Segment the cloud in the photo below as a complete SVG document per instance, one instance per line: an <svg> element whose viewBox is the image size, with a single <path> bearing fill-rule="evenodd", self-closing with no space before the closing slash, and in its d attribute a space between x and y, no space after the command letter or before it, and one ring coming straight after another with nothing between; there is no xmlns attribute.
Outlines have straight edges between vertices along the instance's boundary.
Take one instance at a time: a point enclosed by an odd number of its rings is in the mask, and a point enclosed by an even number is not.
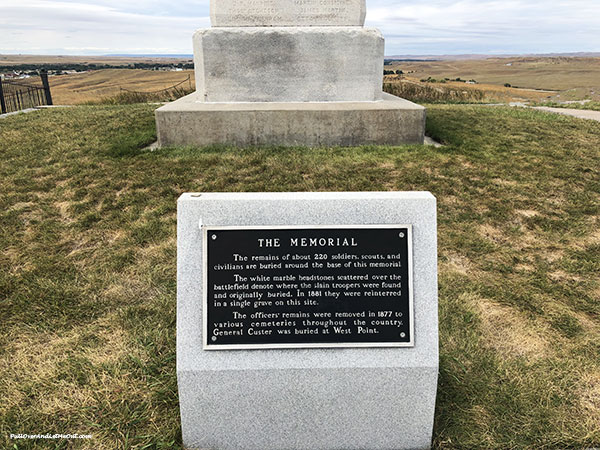
<svg viewBox="0 0 600 450"><path fill-rule="evenodd" d="M367 26L379 27L386 38L386 54L503 53L513 53L583 51L600 51L600 17L596 1L583 0L555 1L550 6L546 0L457 0L413 0L409 2L397 0L368 0ZM128 53L192 53L191 36L195 29L209 26L209 0L188 1L140 0L60 0L0 0L0 30L3 37L0 47L0 53L55 53L78 54Z"/></svg>
<svg viewBox="0 0 600 450"><path fill-rule="evenodd" d="M198 2L193 2L198 15L166 13L157 7L160 2L139 0L130 2L123 8L122 2L110 1L80 2L74 1L64 1L2 0L3 4L0 8L0 27L3 37L0 47L0 53L43 53L96 54L120 52L129 53L191 53L191 37L195 29L210 26L207 7L198 8ZM188 1L190 9L194 6Z"/></svg>
<svg viewBox="0 0 600 450"><path fill-rule="evenodd" d="M493 0L429 1L417 0L410 3L384 1L372 2L367 15L368 23L381 29L387 40L386 54L428 53L432 54L455 53L512 53L586 51L600 51L600 16L597 5L587 0L577 0L552 2L551 7L547 1L531 0L513 0L499 1Z"/></svg>

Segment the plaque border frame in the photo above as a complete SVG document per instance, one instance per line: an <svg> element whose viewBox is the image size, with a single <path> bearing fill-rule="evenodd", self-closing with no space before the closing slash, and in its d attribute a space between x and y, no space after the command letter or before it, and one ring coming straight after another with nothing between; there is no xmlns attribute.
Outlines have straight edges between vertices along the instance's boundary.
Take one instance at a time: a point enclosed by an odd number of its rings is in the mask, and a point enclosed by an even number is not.
<svg viewBox="0 0 600 450"><path fill-rule="evenodd" d="M413 224L390 224L332 225L268 225L262 226L258 225L242 226L212 226L202 224L202 290L202 350L207 351L232 350L262 350L285 349L334 348L411 348L415 347L414 322L413 277ZM409 304L409 324L410 342L350 342L328 343L304 343L260 344L234 344L212 345L208 342L207 332L208 326L208 232L222 230L277 230L300 229L378 229L381 228L387 229L400 228L407 229L408 270Z"/></svg>

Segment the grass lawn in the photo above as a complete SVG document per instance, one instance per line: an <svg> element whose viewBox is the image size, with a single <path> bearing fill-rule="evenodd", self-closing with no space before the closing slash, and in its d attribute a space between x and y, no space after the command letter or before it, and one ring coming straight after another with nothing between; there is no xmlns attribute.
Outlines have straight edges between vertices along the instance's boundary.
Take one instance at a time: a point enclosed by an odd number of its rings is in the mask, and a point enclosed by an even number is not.
<svg viewBox="0 0 600 450"><path fill-rule="evenodd" d="M440 374L434 440L435 448L600 448L600 123L525 109L436 105L429 108L428 133L447 145L441 148L420 146L313 149L238 149L228 148L140 150L155 138L153 106L90 106L43 111L0 120L0 448L177 448L181 446L175 366L176 200L184 191L297 191L430 190L439 200ZM90 441L10 441L9 433L93 434Z"/></svg>

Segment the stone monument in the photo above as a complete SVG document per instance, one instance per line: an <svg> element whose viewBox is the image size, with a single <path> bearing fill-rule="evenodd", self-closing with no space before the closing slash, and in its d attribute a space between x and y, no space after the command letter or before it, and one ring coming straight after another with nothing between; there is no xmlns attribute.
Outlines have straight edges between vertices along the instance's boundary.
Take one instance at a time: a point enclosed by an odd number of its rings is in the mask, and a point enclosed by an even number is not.
<svg viewBox="0 0 600 450"><path fill-rule="evenodd" d="M193 37L195 66L196 92L157 110L156 117L159 146L227 144L240 146L261 145L351 146L366 144L396 145L406 143L423 143L426 111L423 107L382 92L384 40L378 29L364 27L366 0L211 0L211 14L212 28L198 30Z"/></svg>
<svg viewBox="0 0 600 450"><path fill-rule="evenodd" d="M340 193L218 193L184 194L178 201L177 372L184 447L190 449L417 449L431 446L438 370L437 262L436 199L428 192L344 192Z"/></svg>

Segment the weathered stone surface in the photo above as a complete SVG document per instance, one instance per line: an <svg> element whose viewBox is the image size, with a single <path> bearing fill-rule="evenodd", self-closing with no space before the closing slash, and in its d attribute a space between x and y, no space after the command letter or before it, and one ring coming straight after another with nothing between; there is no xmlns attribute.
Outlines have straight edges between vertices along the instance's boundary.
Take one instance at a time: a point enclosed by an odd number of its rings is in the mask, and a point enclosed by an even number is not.
<svg viewBox="0 0 600 450"><path fill-rule="evenodd" d="M157 131L160 146L202 146L216 144L225 144L245 147L257 145L310 146L351 146L368 144L387 145L397 145L409 143L423 143L426 111L424 107L385 93L384 100L375 102L285 103L206 103L198 101L195 93L160 108L156 111Z"/></svg>
<svg viewBox="0 0 600 450"><path fill-rule="evenodd" d="M384 40L378 29L355 27L244 27L200 29L194 36L195 71L197 93L207 102L291 102L314 101L373 101L381 98L383 71Z"/></svg>
<svg viewBox="0 0 600 450"><path fill-rule="evenodd" d="M365 0L211 0L211 21L213 26L220 27L269 26L363 26L366 12Z"/></svg>
<svg viewBox="0 0 600 450"><path fill-rule="evenodd" d="M218 449L407 449L430 448L432 434L438 367L437 261L436 200L429 192L320 193L184 194L178 203L177 372L184 444L187 448ZM411 348L369 348L202 351L203 238L199 223L210 226L326 225L413 224L413 267L415 346Z"/></svg>

